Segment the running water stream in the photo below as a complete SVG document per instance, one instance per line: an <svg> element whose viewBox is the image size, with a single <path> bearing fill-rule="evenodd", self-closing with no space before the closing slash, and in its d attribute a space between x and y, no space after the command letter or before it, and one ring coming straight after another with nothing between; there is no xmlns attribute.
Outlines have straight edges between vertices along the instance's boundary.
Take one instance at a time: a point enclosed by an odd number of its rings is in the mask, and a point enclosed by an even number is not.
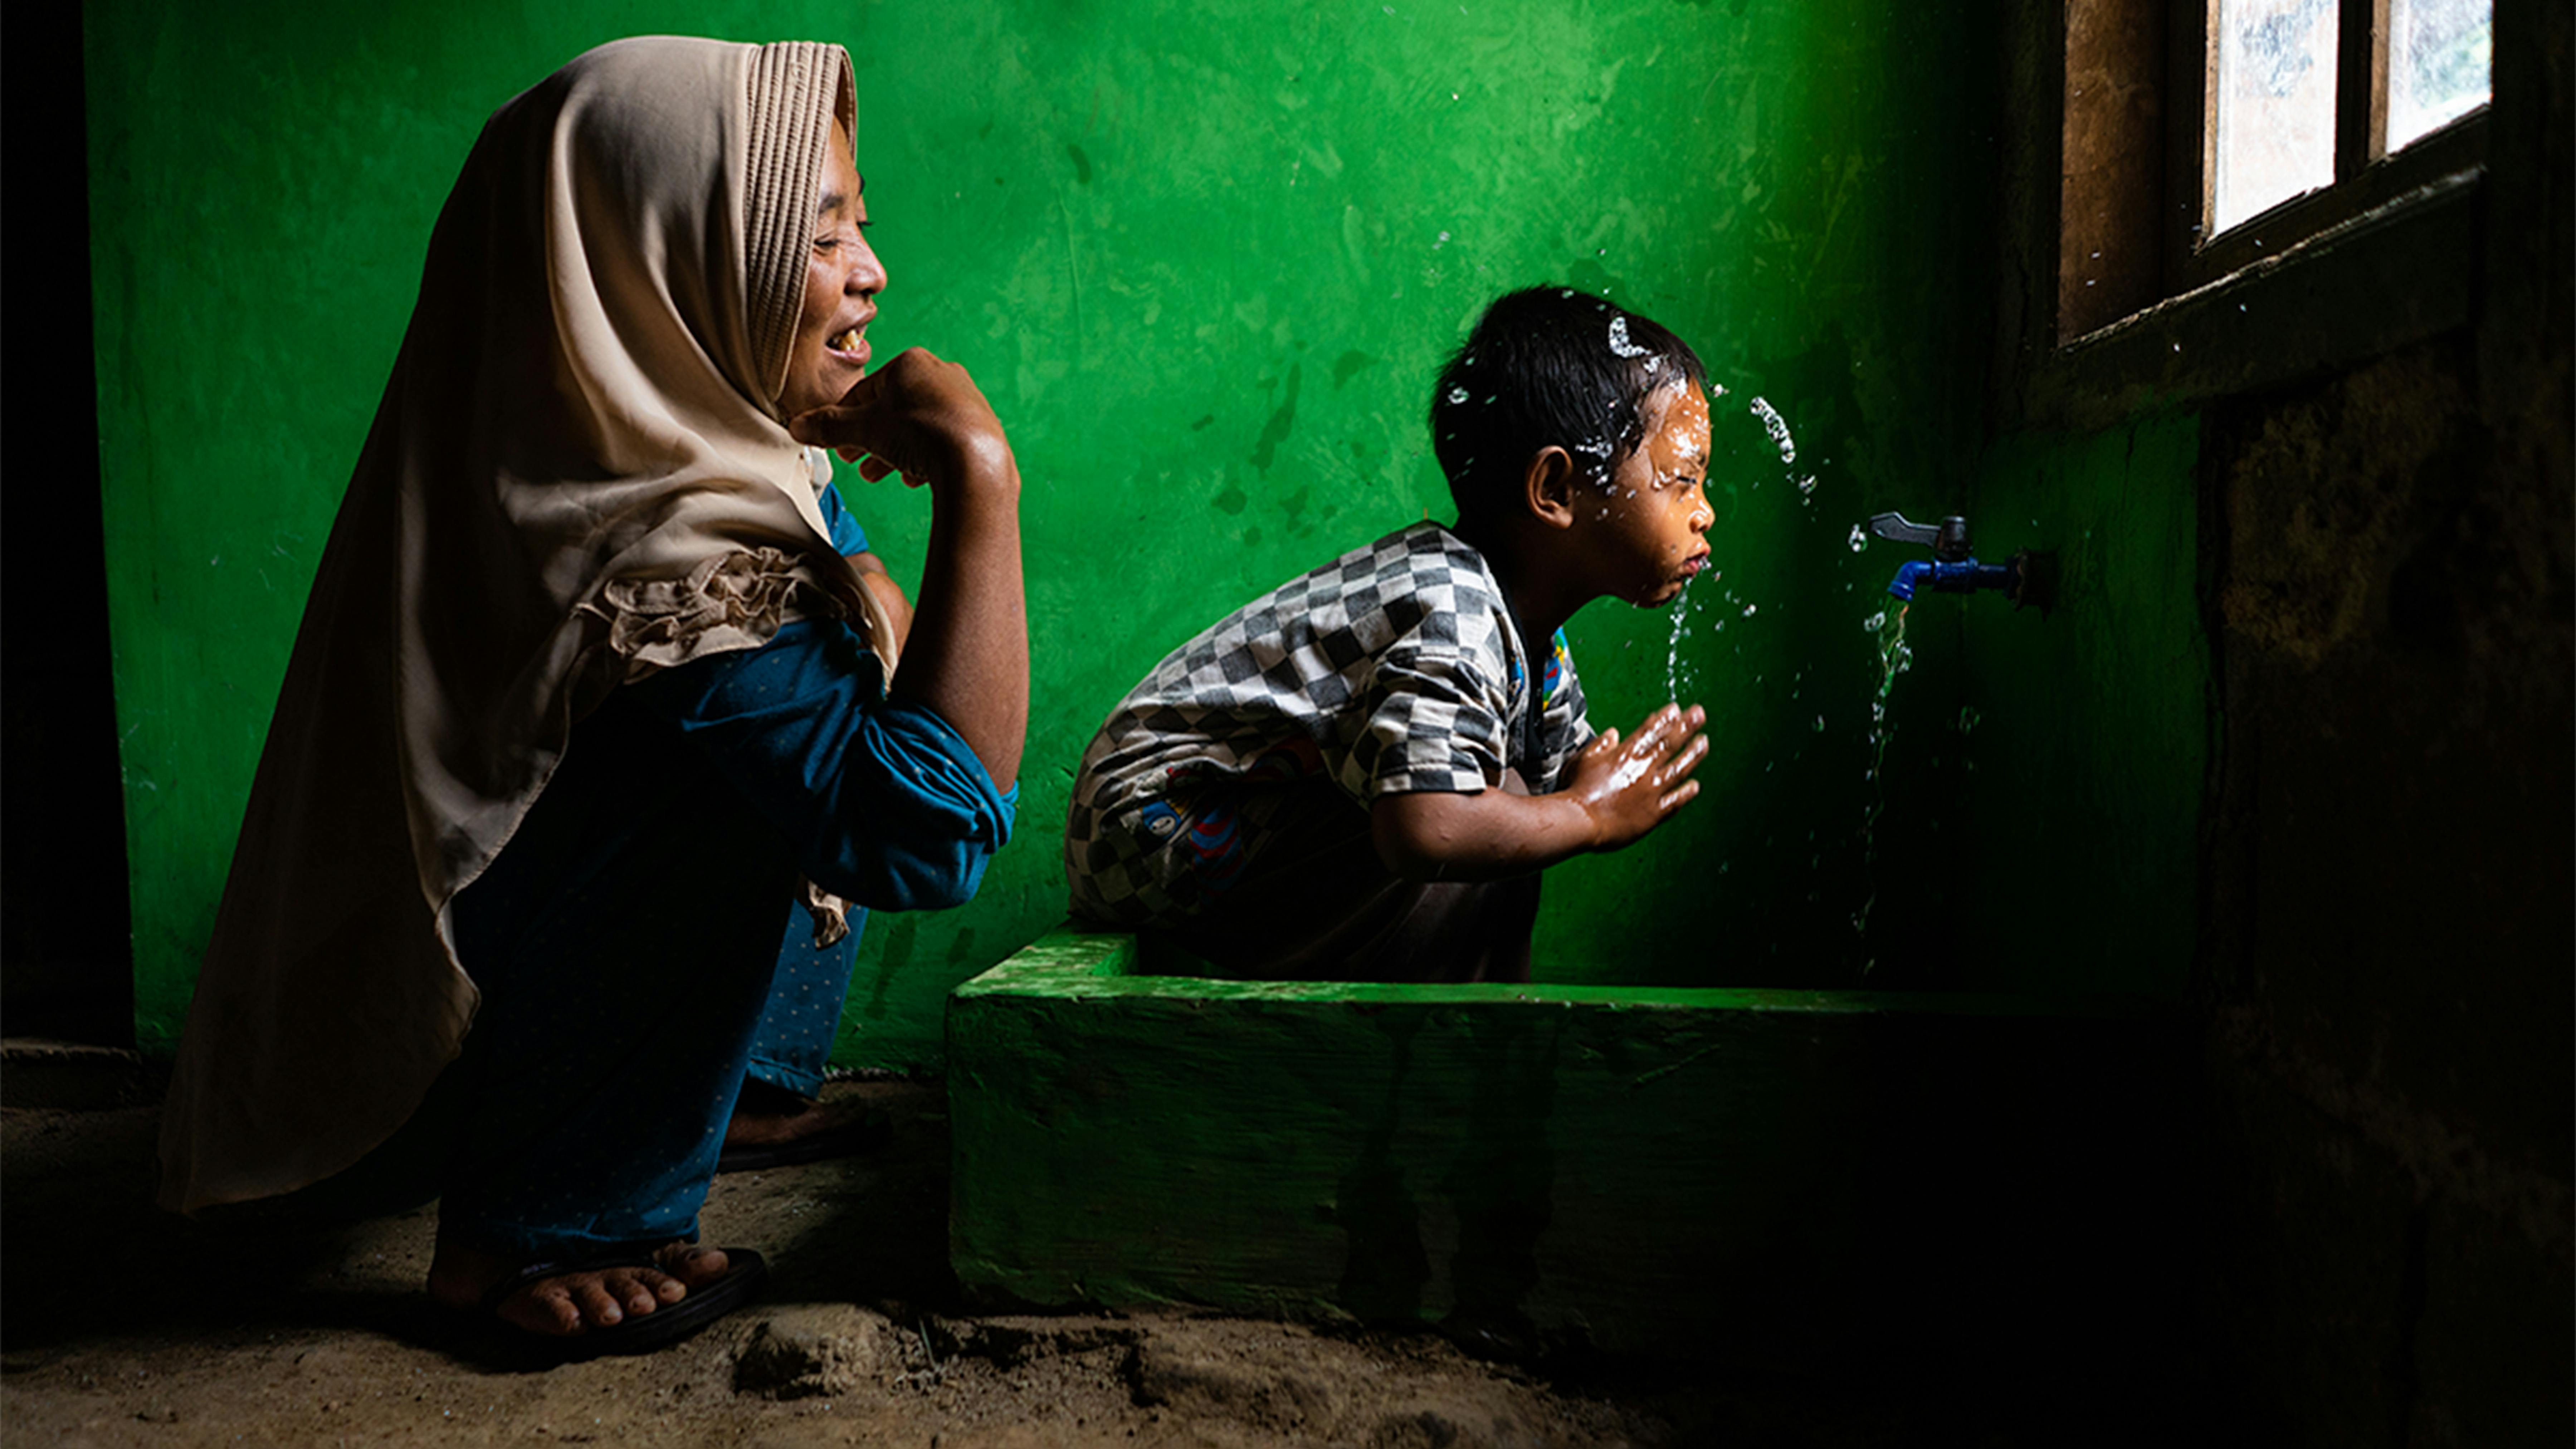
<svg viewBox="0 0 2576 1449"><path fill-rule="evenodd" d="M1852 928L1865 947L1870 916L1876 901L1875 876L1875 829L1887 803L1883 766L1895 729L1888 712L1888 702L1897 676L1910 670L1913 652L1904 640L1909 605L1899 604L1892 611L1882 610L1862 622L1875 639L1878 668L1877 681L1870 701L1869 762L1865 777L1869 790L1860 834L1864 893L1862 903L1851 919ZM1862 974L1867 975L1875 965L1874 957L1863 956Z"/></svg>

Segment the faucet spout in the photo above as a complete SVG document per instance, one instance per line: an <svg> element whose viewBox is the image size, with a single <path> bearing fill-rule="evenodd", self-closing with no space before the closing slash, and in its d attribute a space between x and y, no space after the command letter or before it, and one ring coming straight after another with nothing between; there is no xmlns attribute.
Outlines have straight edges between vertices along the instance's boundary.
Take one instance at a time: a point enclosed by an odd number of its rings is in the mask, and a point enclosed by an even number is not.
<svg viewBox="0 0 2576 1449"><path fill-rule="evenodd" d="M1972 556L1967 520L1952 514L1936 525L1916 524L1895 511L1872 516L1869 530L1880 538L1932 547L1934 559L1909 561L1899 567L1886 592L1910 604L1919 590L1964 594L1984 590L2000 591L2018 607L2034 604L2045 613L2055 599L2055 557L2052 553L2017 552L2007 564L1985 565Z"/></svg>
<svg viewBox="0 0 2576 1449"><path fill-rule="evenodd" d="M1970 593L1983 589L2003 592L2009 596L2019 595L2021 580L2019 561L1997 565L1981 564L1972 557L1956 562L1917 560L1900 565L1886 592L1910 603L1920 588L1949 593Z"/></svg>

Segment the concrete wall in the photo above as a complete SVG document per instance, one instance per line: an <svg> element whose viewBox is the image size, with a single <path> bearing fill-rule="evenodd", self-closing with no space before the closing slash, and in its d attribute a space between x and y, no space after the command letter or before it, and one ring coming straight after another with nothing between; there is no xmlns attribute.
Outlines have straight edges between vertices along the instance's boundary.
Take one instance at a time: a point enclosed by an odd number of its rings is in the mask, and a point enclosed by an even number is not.
<svg viewBox="0 0 2576 1449"><path fill-rule="evenodd" d="M2572 1431L2571 1011L2576 1011L2576 779L2571 396L2570 23L2565 3L2498 0L2485 174L2452 203L2340 240L2196 313L2187 306L2073 359L2055 352L2048 322L2056 239L2055 18L2035 8L2012 24L2017 113L2032 116L2007 164L2004 274L2026 280L1998 373L1998 429L1975 499L1990 514L2061 508L2090 533L2096 606L2072 598L2044 661L1999 635L1970 635L1966 668L1992 698L2041 696L2056 725L2029 735L2003 779L1982 775L1965 914L1987 931L2019 925L2054 940L2151 941L2146 959L2191 961L2188 987L2202 1043L2193 1132L2199 1350L2217 1442L2329 1446L2566 1444ZM2182 828L2179 786L2199 763L2196 921L2093 914L2083 880L2156 868L2133 853L2140 833ZM2207 660L2206 711L2136 711L2121 676L2181 647Z"/></svg>

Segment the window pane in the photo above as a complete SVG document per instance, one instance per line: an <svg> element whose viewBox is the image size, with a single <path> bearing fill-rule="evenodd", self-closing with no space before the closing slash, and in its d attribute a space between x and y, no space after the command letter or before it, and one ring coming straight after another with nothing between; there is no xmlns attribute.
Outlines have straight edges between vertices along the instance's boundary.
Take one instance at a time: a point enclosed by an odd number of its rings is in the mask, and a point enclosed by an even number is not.
<svg viewBox="0 0 2576 1449"><path fill-rule="evenodd" d="M2220 232L2290 197L2333 182L2337 10L2334 0L2221 0L2218 6L2210 230Z"/></svg>
<svg viewBox="0 0 2576 1449"><path fill-rule="evenodd" d="M2389 0L2388 108L2386 150L2393 151L2486 102L2490 93L2491 0Z"/></svg>

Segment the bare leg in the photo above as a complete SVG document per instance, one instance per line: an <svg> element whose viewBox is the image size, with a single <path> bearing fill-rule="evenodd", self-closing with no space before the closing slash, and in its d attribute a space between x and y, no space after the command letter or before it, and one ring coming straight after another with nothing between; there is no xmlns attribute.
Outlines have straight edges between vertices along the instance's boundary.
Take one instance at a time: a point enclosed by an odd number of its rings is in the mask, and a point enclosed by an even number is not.
<svg viewBox="0 0 2576 1449"><path fill-rule="evenodd" d="M723 1144L728 1148L775 1146L842 1129L869 1117L869 1109L855 1101L827 1102L812 1100L757 1080L746 1079L728 1124Z"/></svg>

